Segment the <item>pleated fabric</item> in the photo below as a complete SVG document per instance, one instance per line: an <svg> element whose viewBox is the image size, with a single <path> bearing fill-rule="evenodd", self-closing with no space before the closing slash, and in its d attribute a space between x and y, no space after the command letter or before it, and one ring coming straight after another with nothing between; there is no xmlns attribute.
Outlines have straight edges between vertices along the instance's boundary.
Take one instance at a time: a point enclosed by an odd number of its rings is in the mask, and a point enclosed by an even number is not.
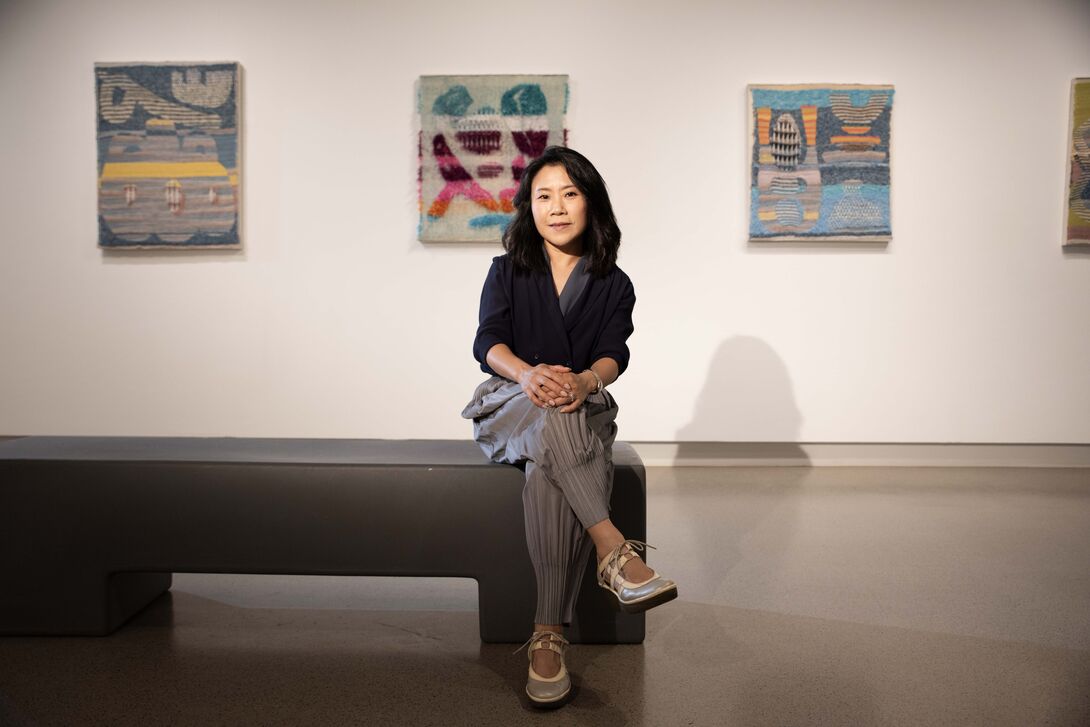
<svg viewBox="0 0 1090 727"><path fill-rule="evenodd" d="M474 422L474 437L491 461L510 464L525 463L524 512L527 544L537 581L537 610L533 622L545 624L569 624L582 581L582 574L594 546L585 529L608 518L613 478L612 445L616 437L617 404L607 391L591 395L577 411L567 413L535 406L517 384L495 375L478 386L471 401L461 414Z"/></svg>

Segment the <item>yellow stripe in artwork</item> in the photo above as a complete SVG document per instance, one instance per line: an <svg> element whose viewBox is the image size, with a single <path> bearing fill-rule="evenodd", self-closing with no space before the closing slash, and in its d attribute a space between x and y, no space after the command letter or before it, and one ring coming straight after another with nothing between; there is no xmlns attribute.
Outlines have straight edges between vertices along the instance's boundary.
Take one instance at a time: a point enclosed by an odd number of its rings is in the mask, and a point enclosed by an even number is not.
<svg viewBox="0 0 1090 727"><path fill-rule="evenodd" d="M834 136L830 138L830 142L834 144L857 144L861 143L874 144L878 144L881 142L881 138L877 136Z"/></svg>
<svg viewBox="0 0 1090 727"><path fill-rule="evenodd" d="M813 144L816 138L817 120L817 106L802 106L801 110L803 119L805 132L808 143Z"/></svg>
<svg viewBox="0 0 1090 727"><path fill-rule="evenodd" d="M131 178L175 178L198 177L228 177L228 170L218 162L120 162L105 164L102 173L102 179Z"/></svg>
<svg viewBox="0 0 1090 727"><path fill-rule="evenodd" d="M756 114L757 120L757 125L758 143L761 145L767 145L769 142L769 138L771 118L771 107L759 107Z"/></svg>
<svg viewBox="0 0 1090 727"><path fill-rule="evenodd" d="M758 210L757 216L759 220L763 222L770 221L775 221L777 217L775 210ZM804 211L803 219L807 221L816 221L819 217L819 211L815 210Z"/></svg>
<svg viewBox="0 0 1090 727"><path fill-rule="evenodd" d="M758 160L759 164L771 164L775 161L770 151L763 149L759 152Z"/></svg>

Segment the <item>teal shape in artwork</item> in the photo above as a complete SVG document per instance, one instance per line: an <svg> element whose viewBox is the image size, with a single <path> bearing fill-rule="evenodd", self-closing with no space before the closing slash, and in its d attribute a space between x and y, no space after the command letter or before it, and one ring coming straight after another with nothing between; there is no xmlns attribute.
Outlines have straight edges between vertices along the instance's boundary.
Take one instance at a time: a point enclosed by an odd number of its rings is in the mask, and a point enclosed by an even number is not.
<svg viewBox="0 0 1090 727"><path fill-rule="evenodd" d="M506 91L501 100L501 113L506 116L523 115L533 115L538 116L547 114L547 102L546 97L538 84L519 84Z"/></svg>
<svg viewBox="0 0 1090 727"><path fill-rule="evenodd" d="M481 228L497 226L505 226L511 219L513 215L503 214L487 214L471 218L468 223L471 228Z"/></svg>
<svg viewBox="0 0 1090 727"><path fill-rule="evenodd" d="M433 104L432 112L437 115L465 116L473 100L467 88L463 85L454 85L438 97Z"/></svg>

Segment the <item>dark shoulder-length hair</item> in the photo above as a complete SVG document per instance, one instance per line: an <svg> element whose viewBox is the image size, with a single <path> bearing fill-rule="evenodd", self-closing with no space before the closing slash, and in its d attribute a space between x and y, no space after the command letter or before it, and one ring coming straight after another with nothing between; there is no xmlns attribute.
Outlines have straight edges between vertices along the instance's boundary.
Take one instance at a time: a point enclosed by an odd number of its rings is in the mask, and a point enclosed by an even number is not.
<svg viewBox="0 0 1090 727"><path fill-rule="evenodd" d="M588 159L572 149L558 146L550 146L527 166L521 176L519 186L513 201L516 213L503 234L503 247L518 270L548 272L549 268L546 256L542 252L543 239L537 230L532 213L532 182L541 169L550 165L562 165L572 182L585 197L587 213L587 225L582 237L584 253L588 258L588 271L595 277L605 276L615 265L621 237L604 180Z"/></svg>

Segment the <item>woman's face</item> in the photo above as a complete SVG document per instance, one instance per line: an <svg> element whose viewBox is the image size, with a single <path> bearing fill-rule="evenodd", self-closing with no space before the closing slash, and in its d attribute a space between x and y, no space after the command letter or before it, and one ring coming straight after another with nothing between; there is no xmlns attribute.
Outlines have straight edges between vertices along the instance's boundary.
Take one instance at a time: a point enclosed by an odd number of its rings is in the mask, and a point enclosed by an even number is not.
<svg viewBox="0 0 1090 727"><path fill-rule="evenodd" d="M532 197L532 211L537 231L548 244L565 252L575 254L582 254L582 235L586 228L587 213L585 196L571 181L563 165L555 164L543 167L534 178L531 185Z"/></svg>

